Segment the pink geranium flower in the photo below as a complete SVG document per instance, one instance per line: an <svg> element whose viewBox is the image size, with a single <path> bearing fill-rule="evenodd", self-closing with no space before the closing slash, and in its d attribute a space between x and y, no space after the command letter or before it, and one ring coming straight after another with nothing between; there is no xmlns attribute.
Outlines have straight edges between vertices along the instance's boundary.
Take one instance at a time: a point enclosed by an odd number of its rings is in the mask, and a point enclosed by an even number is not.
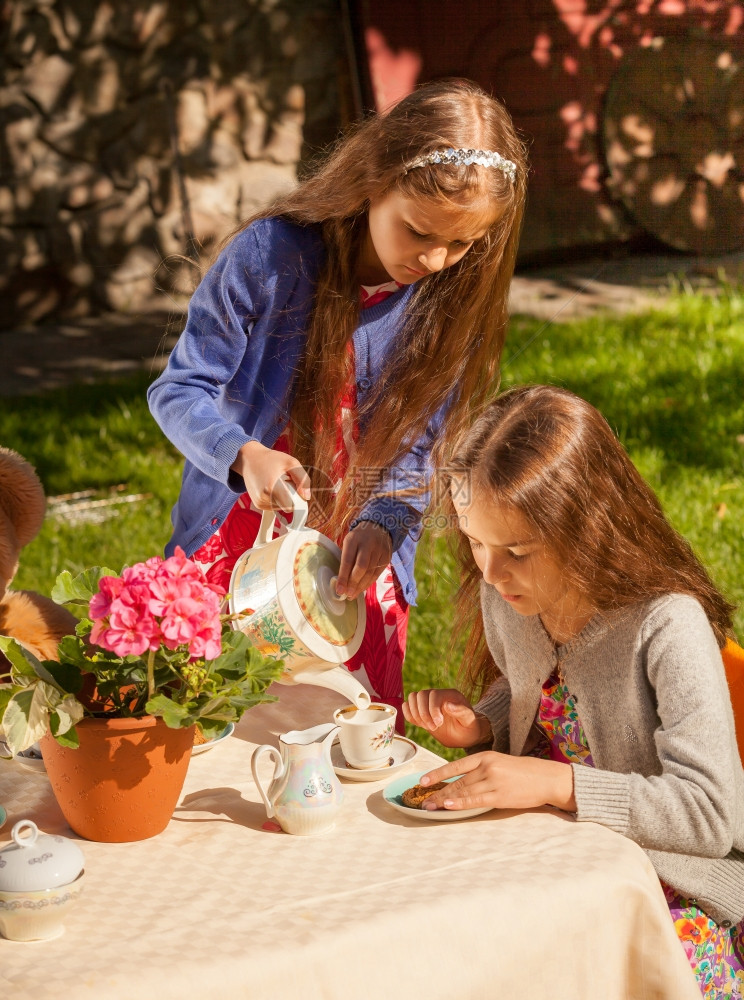
<svg viewBox="0 0 744 1000"><path fill-rule="evenodd" d="M192 658L210 660L215 659L219 654L221 650L221 635L216 633L211 629L207 629L195 636L190 645L190 649L192 654Z"/></svg>
<svg viewBox="0 0 744 1000"><path fill-rule="evenodd" d="M201 569L192 561L187 558L184 551L181 547L177 546L174 551L174 555L165 560L162 564L162 570L172 576L178 576L199 581L203 583L204 579Z"/></svg>
<svg viewBox="0 0 744 1000"><path fill-rule="evenodd" d="M136 608L124 606L112 610L108 618L108 625L98 631L98 637L94 639L91 632L92 640L120 656L141 655L148 650L156 650L160 647L161 634L158 624L153 616L140 614Z"/></svg>
<svg viewBox="0 0 744 1000"><path fill-rule="evenodd" d="M221 599L225 593L223 587L207 581L199 567L187 559L183 550L178 547L173 556L165 560L155 557L125 569L120 577L105 577L101 579L98 593L91 599L89 608L93 624L91 642L122 656L138 655L164 647L173 651L183 646L191 659L214 659L221 653Z"/></svg>
<svg viewBox="0 0 744 1000"><path fill-rule="evenodd" d="M183 643L189 644L199 632L203 624L202 608L198 602L189 597L184 597L176 600L171 604L161 622L162 633L167 646L173 650Z"/></svg>
<svg viewBox="0 0 744 1000"><path fill-rule="evenodd" d="M111 604L121 591L124 585L123 580L118 577L105 576L99 582L99 592L92 597L89 606L89 610L92 618L103 618L109 613Z"/></svg>
<svg viewBox="0 0 744 1000"><path fill-rule="evenodd" d="M163 573L156 576L150 584L150 593L148 604L150 611L156 615L163 615L167 613L170 606L178 600L191 597L192 589L192 582L185 578Z"/></svg>

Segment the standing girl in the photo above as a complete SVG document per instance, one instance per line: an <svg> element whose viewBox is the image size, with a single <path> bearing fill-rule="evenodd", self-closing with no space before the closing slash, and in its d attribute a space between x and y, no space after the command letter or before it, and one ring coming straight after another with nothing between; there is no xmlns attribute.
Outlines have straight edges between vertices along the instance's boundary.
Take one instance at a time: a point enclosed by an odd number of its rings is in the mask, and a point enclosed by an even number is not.
<svg viewBox="0 0 744 1000"><path fill-rule="evenodd" d="M458 781L431 795L427 808L529 808L549 804L575 813L577 821L599 822L634 840L646 850L660 878L675 924L704 994L709 1000L740 997L744 986L744 780L721 653L731 626L732 606L719 594L690 548L666 520L658 502L599 413L587 403L560 388L533 385L506 392L491 405L455 448L450 493L461 529L460 554L465 574L459 607L475 620L465 660L464 688L483 697L474 708L459 691L420 691L409 695L403 711L407 720L432 732L443 745L469 748L471 755L430 772L423 784L460 774Z"/></svg>
<svg viewBox="0 0 744 1000"><path fill-rule="evenodd" d="M207 568L209 578L226 585L237 557L254 543L262 509L291 507L285 475L311 503L310 524L340 541L342 552L337 591L351 600L366 590L367 629L362 647L348 665L376 699L400 706L408 606L415 602L414 553L427 500L428 472L446 434L456 433L466 424L468 412L495 384L507 321L506 304L525 198L526 172L523 150L504 107L469 82L425 85L383 115L369 117L345 137L313 176L244 227L230 241L193 295L185 328L163 374L149 389L150 407L161 428L186 458L181 491L173 513L174 531L166 552L178 545Z"/></svg>

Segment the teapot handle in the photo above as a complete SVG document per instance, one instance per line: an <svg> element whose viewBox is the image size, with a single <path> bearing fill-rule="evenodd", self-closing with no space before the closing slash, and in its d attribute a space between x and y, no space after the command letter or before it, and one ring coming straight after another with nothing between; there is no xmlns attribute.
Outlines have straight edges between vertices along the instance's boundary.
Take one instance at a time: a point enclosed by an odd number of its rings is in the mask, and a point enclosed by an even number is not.
<svg viewBox="0 0 744 1000"><path fill-rule="evenodd" d="M290 478L286 475L281 478L291 495L293 506L293 513L292 520L289 526L290 530L299 530L304 527L308 514L308 504L299 494ZM269 543L272 539L273 528L276 517L276 511L272 509L263 511L261 523L257 535L254 547L258 547Z"/></svg>
<svg viewBox="0 0 744 1000"><path fill-rule="evenodd" d="M271 784L284 775L284 763L280 751L272 745L260 745L253 753L251 760L251 769L254 781L258 789L266 809L267 815L270 819L274 814L274 808L273 803L269 798L266 790L262 784L258 776L257 769L259 758L266 753L274 763L274 773L270 781L269 788L269 792Z"/></svg>

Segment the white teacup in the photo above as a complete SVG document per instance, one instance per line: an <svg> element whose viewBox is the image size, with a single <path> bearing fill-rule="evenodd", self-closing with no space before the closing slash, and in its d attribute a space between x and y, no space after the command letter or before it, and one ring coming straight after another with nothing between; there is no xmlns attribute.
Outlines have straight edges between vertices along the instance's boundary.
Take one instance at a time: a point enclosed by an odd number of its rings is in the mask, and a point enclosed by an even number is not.
<svg viewBox="0 0 744 1000"><path fill-rule="evenodd" d="M342 751L347 764L354 768L369 769L383 766L389 762L395 734L395 724L397 711L395 707L379 703L373 703L364 709L351 705L337 709L333 716L334 721L339 727L339 739Z"/></svg>

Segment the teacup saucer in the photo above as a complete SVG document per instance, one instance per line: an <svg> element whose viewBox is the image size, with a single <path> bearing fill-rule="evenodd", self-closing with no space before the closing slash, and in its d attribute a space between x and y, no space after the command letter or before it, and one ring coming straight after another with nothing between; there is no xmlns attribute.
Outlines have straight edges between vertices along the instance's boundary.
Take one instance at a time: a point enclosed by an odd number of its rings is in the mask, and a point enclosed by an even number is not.
<svg viewBox="0 0 744 1000"><path fill-rule="evenodd" d="M46 769L38 742L27 749L15 755L14 760L21 766L28 770L38 773L45 773Z"/></svg>
<svg viewBox="0 0 744 1000"><path fill-rule="evenodd" d="M203 743L194 745L191 751L192 756L200 754L211 749L224 740L231 736L235 728L235 724L231 722L227 724L225 728L214 738Z"/></svg>
<svg viewBox="0 0 744 1000"><path fill-rule="evenodd" d="M334 741L331 748L331 760L336 774L347 779L357 781L373 781L382 780L401 769L414 760L418 751L418 746L406 737L395 735L393 744L390 750L390 764L372 769L358 769L349 766L345 760L338 740Z"/></svg>

